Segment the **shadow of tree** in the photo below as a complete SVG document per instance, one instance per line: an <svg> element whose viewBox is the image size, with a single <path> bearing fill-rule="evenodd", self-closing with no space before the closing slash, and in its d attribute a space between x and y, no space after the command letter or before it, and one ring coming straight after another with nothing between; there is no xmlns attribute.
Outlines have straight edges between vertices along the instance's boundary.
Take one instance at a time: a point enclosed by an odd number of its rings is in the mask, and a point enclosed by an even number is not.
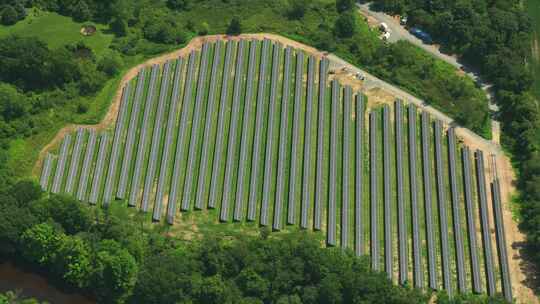
<svg viewBox="0 0 540 304"><path fill-rule="evenodd" d="M514 260L519 260L519 266L522 272L525 276L525 280L521 283L532 290L536 297L540 297L540 273L538 267L533 260L534 255L531 248L526 241L521 242L515 242L511 245L514 250L520 254L509 257Z"/></svg>

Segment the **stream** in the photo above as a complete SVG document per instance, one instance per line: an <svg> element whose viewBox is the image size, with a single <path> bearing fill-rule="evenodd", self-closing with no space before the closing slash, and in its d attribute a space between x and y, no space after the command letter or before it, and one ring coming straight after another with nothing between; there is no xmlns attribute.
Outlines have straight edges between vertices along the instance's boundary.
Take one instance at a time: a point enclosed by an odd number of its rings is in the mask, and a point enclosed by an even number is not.
<svg viewBox="0 0 540 304"><path fill-rule="evenodd" d="M0 292L13 291L18 291L21 298L26 298L30 297L35 298L40 301L46 301L52 304L69 304L73 303L82 304L94 304L96 303L79 294L73 293L73 294L62 291L48 283L48 281L41 275L29 272L16 267L13 263L7 262L2 262L0 265Z"/></svg>

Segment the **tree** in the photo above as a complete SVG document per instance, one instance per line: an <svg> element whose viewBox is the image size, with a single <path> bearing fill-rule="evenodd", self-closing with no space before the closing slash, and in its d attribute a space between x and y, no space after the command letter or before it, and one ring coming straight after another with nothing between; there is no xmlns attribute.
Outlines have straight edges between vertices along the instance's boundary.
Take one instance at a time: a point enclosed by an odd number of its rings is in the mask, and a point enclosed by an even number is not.
<svg viewBox="0 0 540 304"><path fill-rule="evenodd" d="M317 33L314 38L313 38L315 42L315 46L320 49L331 52L335 50L336 48L336 43L335 36L332 32L331 28L325 24L320 24L322 25L319 25Z"/></svg>
<svg viewBox="0 0 540 304"><path fill-rule="evenodd" d="M12 25L16 23L19 19L19 16L17 12L14 7L10 5L5 5L0 11L0 20L3 25Z"/></svg>
<svg viewBox="0 0 540 304"><path fill-rule="evenodd" d="M80 60L81 54L89 54L76 46L61 47L53 51L48 48L47 44L38 38L31 37L8 36L0 39L0 57L4 59L0 61L0 81L14 84L20 89L24 91L41 91L62 88L68 83L78 85L83 77L95 72L94 58L84 58L88 60ZM104 80L95 77L100 75L98 75L90 75L96 82L98 89L104 84L97 82ZM96 92L91 90L86 90L83 94Z"/></svg>
<svg viewBox="0 0 540 304"><path fill-rule="evenodd" d="M103 240L98 245L95 254L95 258L93 266L93 276L91 281L92 287L98 299L104 302L120 302L126 299L132 292L137 280L138 266L133 256L118 243L112 240Z"/></svg>
<svg viewBox="0 0 540 304"><path fill-rule="evenodd" d="M73 4L70 8L71 13L74 19L79 22L82 22L90 20L92 16L92 13L87 3L83 0L79 0Z"/></svg>
<svg viewBox="0 0 540 304"><path fill-rule="evenodd" d="M348 11L350 11L354 8L355 4L355 0L336 0L336 7L338 12L341 13Z"/></svg>
<svg viewBox="0 0 540 304"><path fill-rule="evenodd" d="M11 196L15 198L19 206L27 206L30 202L38 200L42 197L43 192L38 184L33 181L29 180L20 181L10 188L9 192Z"/></svg>
<svg viewBox="0 0 540 304"><path fill-rule="evenodd" d="M192 0L167 0L167 4L170 8L178 10L188 10L191 8L192 4Z"/></svg>
<svg viewBox="0 0 540 304"><path fill-rule="evenodd" d="M92 259L91 255L91 251L88 244L84 240L77 236L72 236L63 238L56 255L53 268L56 273L71 285L80 288L87 288L90 281L90 276L93 270L91 263Z"/></svg>
<svg viewBox="0 0 540 304"><path fill-rule="evenodd" d="M379 0L374 3L376 5L377 9L382 10L387 12L391 12L395 14L402 14L405 8L405 5L407 1L401 0Z"/></svg>
<svg viewBox="0 0 540 304"><path fill-rule="evenodd" d="M43 224L38 224L28 229L22 234L21 239L22 256L26 258L29 261L44 266L52 265L56 259L56 256L63 240L64 236L59 230L50 223L41 223Z"/></svg>
<svg viewBox="0 0 540 304"><path fill-rule="evenodd" d="M351 12L346 12L341 14L338 18L335 23L335 29L337 36L341 37L342 38L347 38L351 37L355 34L357 25L356 18L356 16Z"/></svg>
<svg viewBox="0 0 540 304"><path fill-rule="evenodd" d="M86 62L86 64L81 64L79 67L81 73L78 85L81 95L90 95L95 93L104 85L102 84L106 82L107 78L104 73L98 70L96 66L93 62Z"/></svg>
<svg viewBox="0 0 540 304"><path fill-rule="evenodd" d="M86 231L89 229L93 221L93 217L89 207L77 201L73 198L65 196L58 196L55 195L43 200L35 202L32 207L35 213L38 214L42 221L46 221L49 219L53 219L56 223L60 224L65 231L69 234L75 234L79 232Z"/></svg>
<svg viewBox="0 0 540 304"><path fill-rule="evenodd" d="M202 283L201 264L196 256L185 250L179 248L177 249L170 249L159 252L145 255L146 262L141 266L138 277L136 287L134 288L133 303L183 303L188 302L201 288Z"/></svg>
<svg viewBox="0 0 540 304"><path fill-rule="evenodd" d="M112 54L108 56L104 56L98 63L98 70L103 72L107 74L108 76L112 76L117 75L123 65L122 57L118 55L117 51L112 53Z"/></svg>
<svg viewBox="0 0 540 304"><path fill-rule="evenodd" d="M4 195L0 197L0 207L2 211L0 214L0 245L0 254L14 254L18 248L20 251L20 239L22 234L33 226L38 223L37 218L32 214L28 208L18 206L17 202L14 198Z"/></svg>
<svg viewBox="0 0 540 304"><path fill-rule="evenodd" d="M0 303L7 304L38 304L42 303L45 304L48 302L39 302L38 300L31 298L26 298L22 299L18 291L12 292L14 291L7 291L7 292L0 294Z"/></svg>
<svg viewBox="0 0 540 304"><path fill-rule="evenodd" d="M5 83L0 83L0 114L2 119L8 122L22 117L27 114L31 108L30 101L13 86ZM18 193L18 191L13 191L12 194L21 195L26 195L23 193Z"/></svg>
<svg viewBox="0 0 540 304"><path fill-rule="evenodd" d="M207 35L209 33L210 29L210 27L208 23L206 22L202 22L199 28L199 32L198 30L199 35Z"/></svg>
<svg viewBox="0 0 540 304"><path fill-rule="evenodd" d="M127 22L123 19L119 18L115 18L110 24L110 29L114 32L116 36L121 37L123 37L127 35L128 31L128 26Z"/></svg>
<svg viewBox="0 0 540 304"><path fill-rule="evenodd" d="M230 302L230 298L228 296L228 289L220 274L214 276L208 277L204 279L201 291L200 300L201 303L215 304L222 303L226 303Z"/></svg>
<svg viewBox="0 0 540 304"><path fill-rule="evenodd" d="M229 24L229 25L227 29L227 34L230 35L239 35L242 31L242 25L239 17L238 16L234 16Z"/></svg>
<svg viewBox="0 0 540 304"><path fill-rule="evenodd" d="M290 0L289 7L289 11L288 13L290 18L295 19L299 19L303 18L309 6L309 0Z"/></svg>
<svg viewBox="0 0 540 304"><path fill-rule="evenodd" d="M267 281L251 268L246 268L240 272L237 280L239 287L245 295L246 295L261 299L265 299L268 295L270 284L271 283Z"/></svg>

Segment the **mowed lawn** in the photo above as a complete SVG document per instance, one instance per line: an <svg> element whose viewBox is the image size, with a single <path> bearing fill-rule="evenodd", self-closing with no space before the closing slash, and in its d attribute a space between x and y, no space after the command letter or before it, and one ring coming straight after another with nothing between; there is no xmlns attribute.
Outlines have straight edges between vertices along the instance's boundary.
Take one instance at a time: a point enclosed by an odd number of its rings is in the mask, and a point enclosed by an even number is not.
<svg viewBox="0 0 540 304"><path fill-rule="evenodd" d="M11 26L0 26L0 37L4 37L11 34L27 37L38 37L48 44L49 47L53 49L68 44L75 43L82 41L93 49L95 53L98 57L104 53L108 48L115 35L107 33L108 26L106 25L91 23L97 28L97 32L91 36L84 36L79 32L85 23L80 23L73 21L71 17L62 16L56 13L42 11L34 9L28 10L28 16L23 20Z"/></svg>

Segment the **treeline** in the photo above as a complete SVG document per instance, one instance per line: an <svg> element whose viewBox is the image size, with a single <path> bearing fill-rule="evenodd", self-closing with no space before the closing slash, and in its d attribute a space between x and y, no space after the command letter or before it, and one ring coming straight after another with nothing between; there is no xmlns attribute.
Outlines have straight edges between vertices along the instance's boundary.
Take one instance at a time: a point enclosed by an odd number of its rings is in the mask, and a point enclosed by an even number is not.
<svg viewBox="0 0 540 304"><path fill-rule="evenodd" d="M453 117L460 123L488 138L491 136L488 105L486 96L471 80L458 74L452 66L433 58L423 51L408 43L386 44L379 39L377 31L370 30L367 25L355 11L355 0L341 0L331 3L320 1L292 0L287 2L254 0L250 1L242 0L206 0L178 7L174 12L180 22L184 21L187 27L199 33L220 33L229 32L233 21L240 21L240 32L273 32L284 35L326 51L333 52L353 63L366 69L377 76L396 84L425 100L430 104Z"/></svg>
<svg viewBox="0 0 540 304"><path fill-rule="evenodd" d="M0 256L16 261L19 265L42 273L60 287L95 298L99 303L273 303L285 304L314 303L427 303L432 296L411 288L396 286L382 273L372 272L367 257L356 257L352 251L336 248L324 249L315 234L300 232L270 235L269 230L261 230L259 236L243 236L239 238L226 238L219 234L209 235L187 241L181 240L182 235L168 236L159 225L147 225L147 218L133 210L115 204L108 209L95 208L64 196L44 196L38 185L32 182L21 181L0 195ZM503 303L500 298L465 295L450 300L443 294L439 294L435 303ZM13 295L0 296L5 298Z"/></svg>
<svg viewBox="0 0 540 304"><path fill-rule="evenodd" d="M108 24L115 37L106 56L97 59L92 49L83 44L67 45L52 50L44 43L34 38L7 37L0 40L0 121L0 187L10 184L19 174L6 167L10 156L7 151L12 140L37 135L41 130L53 129L60 122L72 122L74 117L87 111L93 96L100 92L103 84L119 71L134 55L149 57L178 47L196 35L251 32L272 32L281 34L328 51L332 51L386 80L392 81L454 117L462 124L486 136L490 136L486 99L471 81L454 73L451 67L432 58L409 44L386 45L379 40L376 32L370 30L354 11L354 0L341 0L336 2L299 0L284 1L242 0L171 0L160 2L139 0L135 1L117 0L109 1L87 0L0 0L0 7L17 5L25 8L34 7L59 13L83 20ZM80 9L88 9L89 13L81 14Z"/></svg>
<svg viewBox="0 0 540 304"><path fill-rule="evenodd" d="M101 62L97 62L92 50L82 42L74 45L67 45L54 50L49 49L46 43L35 38L26 38L14 36L9 36L0 40L0 55L2 59L0 63L0 81L11 84L26 92L30 91L39 92L56 89L75 89L77 94L84 95L90 95L100 90L107 78L104 58Z"/></svg>
<svg viewBox="0 0 540 304"><path fill-rule="evenodd" d="M123 207L106 210L91 207L66 197L57 196L43 197L38 185L28 182L20 182L0 198L0 241L2 253L27 266L46 273L50 277L64 283L66 288L92 296L102 303L358 303L421 303L427 300L426 296L415 290L394 286L383 274L371 272L367 261L342 250L325 250L311 234L296 233L278 238L269 238L267 232L258 237L248 237L241 240L227 241L209 236L200 241L185 242L162 234L150 228L144 228L137 216L130 214Z"/></svg>
<svg viewBox="0 0 540 304"><path fill-rule="evenodd" d="M18 291L8 291L4 293L0 293L0 304L49 304L46 302L41 302L33 298L31 298L21 297Z"/></svg>
<svg viewBox="0 0 540 304"><path fill-rule="evenodd" d="M12 25L25 18L27 14L25 6L26 1L16 0L0 0L0 24L7 25Z"/></svg>
<svg viewBox="0 0 540 304"><path fill-rule="evenodd" d="M69 16L80 21L90 20L108 24L117 37L111 47L126 55L144 54L153 55L169 49L171 44L182 44L195 35L268 31L287 35L327 51L335 52L356 64L361 65L376 75L397 84L453 117L460 123L488 138L491 136L486 97L471 82L454 73L451 66L439 62L413 46L403 42L396 45L387 45L378 40L376 32L370 32L355 10L355 0L338 0L335 4L322 1L294 0L289 1L235 0L168 0L161 3L118 0L109 1L87 0L36 0L23 3ZM254 15L259 15L263 14L260 20L252 20Z"/></svg>
<svg viewBox="0 0 540 304"><path fill-rule="evenodd" d="M486 80L494 84L498 90L521 92L528 90L532 82L532 75L525 64L525 59L530 56L530 41L531 24L528 17L520 5L521 1L516 0L504 1L430 1L408 0L375 0L375 7L391 13L403 14L408 16L408 25L420 27L433 35L434 40L440 43L444 51L458 55L469 64L479 69Z"/></svg>
<svg viewBox="0 0 540 304"><path fill-rule="evenodd" d="M0 39L0 189L10 185L19 172L11 172L7 169L10 144L16 139L23 139L41 133L45 130L53 128L61 120L69 119L75 114L84 114L90 105L88 99L97 94L103 87L106 81L118 73L122 65L122 57L112 55L97 59L92 49L83 43L68 45L55 49L50 49L47 44L37 38L27 37L8 36Z"/></svg>
<svg viewBox="0 0 540 304"><path fill-rule="evenodd" d="M521 227L527 232L529 249L537 264L540 265L540 186L540 111L537 102L531 92L532 74L527 63L531 56L531 23L518 0L506 1L430 1L408 0L375 0L377 7L387 12L409 15L408 22L410 26L419 26L431 33L436 41L442 44L443 48L462 57L468 64L480 70L483 78L492 83L496 101L500 108L498 116L502 124L502 140L504 145L511 153L518 170L518 187L520 191Z"/></svg>

